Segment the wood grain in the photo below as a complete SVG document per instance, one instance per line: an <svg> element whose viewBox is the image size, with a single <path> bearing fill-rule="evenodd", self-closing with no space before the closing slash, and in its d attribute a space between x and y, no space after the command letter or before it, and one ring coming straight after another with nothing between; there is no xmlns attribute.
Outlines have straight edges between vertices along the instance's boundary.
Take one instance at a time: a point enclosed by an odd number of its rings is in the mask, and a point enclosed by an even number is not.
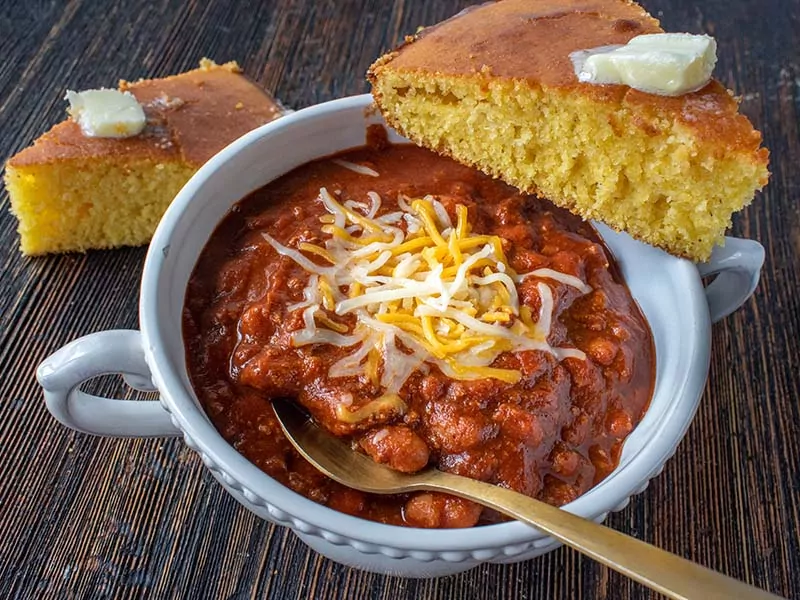
<svg viewBox="0 0 800 600"><path fill-rule="evenodd" d="M4 209L0 218L0 532L0 598L219 598L422 599L651 598L650 592L565 549L519 565L484 565L463 574L429 581L405 580L350 570L317 556L287 531L259 521L224 493L180 440L103 440L73 433L56 423L46 412L33 376L35 366L49 353L75 337L98 330L137 327L137 298L144 248L24 260L18 253L14 219ZM800 0L643 0L668 30L713 33L721 46L717 76L742 96L742 108L759 128L772 152L772 184L734 221L734 234L759 239L768 250L763 280L754 298L740 311L715 327L709 384L694 423L664 473L609 522L613 527L786 597L800 597L800 229ZM239 60L247 73L295 108L368 90L363 74L373 59L419 25L435 23L471 3L467 0L346 0L200 1L4 0L0 12L0 156L10 156L63 117L63 90L113 85L117 79L162 76L191 68L202 56ZM117 377L95 381L97 393L132 396Z"/></svg>

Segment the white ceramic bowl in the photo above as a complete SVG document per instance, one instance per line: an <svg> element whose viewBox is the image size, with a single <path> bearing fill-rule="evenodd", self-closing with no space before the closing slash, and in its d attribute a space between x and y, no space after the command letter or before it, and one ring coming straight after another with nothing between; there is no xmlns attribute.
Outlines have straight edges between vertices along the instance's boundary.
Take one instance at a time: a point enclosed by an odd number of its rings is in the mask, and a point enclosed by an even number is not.
<svg viewBox="0 0 800 600"><path fill-rule="evenodd" d="M342 514L308 500L271 479L241 455L221 437L199 405L187 376L180 319L187 282L198 256L215 227L234 203L277 177L310 160L364 144L366 124L382 121L370 111L371 97L359 96L326 103L288 115L239 139L208 162L181 191L165 215L152 241L144 269L140 306L141 331L107 331L86 336L60 349L41 364L37 372L49 410L64 425L89 434L117 436L183 436L187 445L198 452L214 477L241 503L262 518L291 528L308 545L337 562L372 571L415 577L437 576L463 571L482 562L516 562L540 555L558 546L554 540L518 522L456 530L421 530L383 525ZM709 263L698 267L598 225L598 229L617 259L624 277L652 327L657 352L657 381L653 401L643 420L626 441L619 465L608 478L564 509L598 522L626 505L632 495L642 492L674 452L694 414L707 377L710 347L710 324L739 307L755 289L763 259L763 248L755 242L730 238ZM122 372L129 384L139 389L160 391L160 401L127 401L94 397L80 391L80 385L94 376ZM704 290L700 276L718 274L714 282Z"/></svg>

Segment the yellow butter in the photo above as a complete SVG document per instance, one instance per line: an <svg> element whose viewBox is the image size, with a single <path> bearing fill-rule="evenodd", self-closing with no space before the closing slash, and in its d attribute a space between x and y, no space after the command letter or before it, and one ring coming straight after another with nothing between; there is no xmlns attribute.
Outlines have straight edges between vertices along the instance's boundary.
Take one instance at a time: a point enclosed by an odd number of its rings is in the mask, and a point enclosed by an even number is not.
<svg viewBox="0 0 800 600"><path fill-rule="evenodd" d="M677 96L701 89L709 82L717 60L715 39L707 35L696 35L685 33L663 33L637 36L624 46L607 46L590 50L576 52L571 55L580 82L599 84L622 84L649 93L668 96Z"/></svg>
<svg viewBox="0 0 800 600"><path fill-rule="evenodd" d="M99 89L80 92L67 91L65 98L70 104L68 111L72 119L79 124L84 135L90 137L123 138L138 135L144 128L147 121L142 107L131 93L110 89Z"/></svg>

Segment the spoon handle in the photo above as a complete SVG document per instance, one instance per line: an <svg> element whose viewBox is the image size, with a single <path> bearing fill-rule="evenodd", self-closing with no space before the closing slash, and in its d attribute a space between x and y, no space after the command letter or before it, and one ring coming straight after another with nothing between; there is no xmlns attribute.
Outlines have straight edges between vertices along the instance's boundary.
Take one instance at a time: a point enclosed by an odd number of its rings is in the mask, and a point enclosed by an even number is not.
<svg viewBox="0 0 800 600"><path fill-rule="evenodd" d="M739 600L756 599L775 599L779 597L704 567L622 533L510 490L459 476L439 472L425 482L425 488L445 492L473 500L532 526L601 563L673 599L686 600L698 599L705 600L735 598Z"/></svg>

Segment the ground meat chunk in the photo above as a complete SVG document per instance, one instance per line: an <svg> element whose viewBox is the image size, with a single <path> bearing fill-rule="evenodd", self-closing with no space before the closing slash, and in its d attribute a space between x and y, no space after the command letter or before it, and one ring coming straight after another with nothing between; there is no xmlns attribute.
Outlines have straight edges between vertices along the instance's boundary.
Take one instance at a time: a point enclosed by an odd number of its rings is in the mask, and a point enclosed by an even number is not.
<svg viewBox="0 0 800 600"><path fill-rule="evenodd" d="M459 528L472 527L478 522L482 509L480 505L471 501L443 494L433 493L421 493L412 497L404 506L404 514L406 523L411 526L426 528Z"/></svg>
<svg viewBox="0 0 800 600"><path fill-rule="evenodd" d="M423 439L411 429L402 425L391 425L372 430L360 439L360 445L369 456L378 463L385 464L393 469L407 473L412 473L420 470L427 466L429 458L429 449Z"/></svg>

